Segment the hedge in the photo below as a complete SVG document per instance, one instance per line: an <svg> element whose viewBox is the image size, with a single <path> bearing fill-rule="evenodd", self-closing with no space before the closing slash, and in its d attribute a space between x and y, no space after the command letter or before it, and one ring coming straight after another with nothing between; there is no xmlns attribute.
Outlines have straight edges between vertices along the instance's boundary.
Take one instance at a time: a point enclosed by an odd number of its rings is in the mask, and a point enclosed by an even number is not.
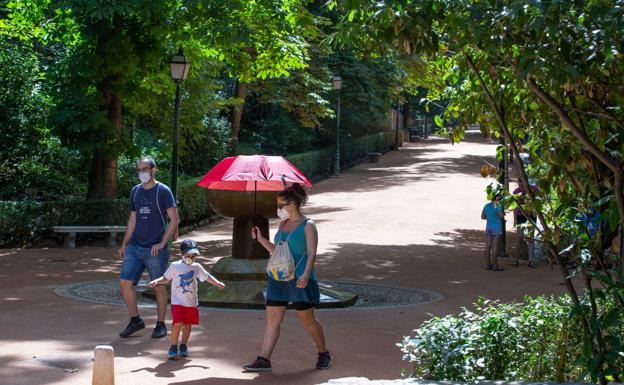
<svg viewBox="0 0 624 385"><path fill-rule="evenodd" d="M54 225L125 225L128 217L128 199L113 199L109 200L83 201L79 200L36 202L32 201L13 202L9 201L0 201L0 247L7 246L25 246L46 239L53 239L59 237L51 230ZM214 215L208 203L206 190L196 185L197 179L179 184L178 193L178 204L182 227L192 224Z"/></svg>
<svg viewBox="0 0 624 385"><path fill-rule="evenodd" d="M39 202L31 201L0 201L0 247L16 245L25 246L47 239L59 238L58 234L53 234L52 227L58 225L124 225L127 220L127 199L88 201L76 200ZM178 188L178 206L182 227L195 224L213 215L208 202L206 190L196 185L198 178L181 182ZM384 152L393 145L393 139L390 132L383 132L354 139L345 136L341 143L341 166L345 167L367 157L367 152ZM327 176L334 170L335 154L335 147L328 148L289 156L290 161L312 180L318 180Z"/></svg>
<svg viewBox="0 0 624 385"><path fill-rule="evenodd" d="M52 201L42 202L26 201L20 202L4 201L0 202L0 246L15 245L23 246L47 238L53 238L52 226L59 225L114 225L125 224L127 217L127 201L117 199L115 200L83 201Z"/></svg>
<svg viewBox="0 0 624 385"><path fill-rule="evenodd" d="M340 149L340 158L341 168L348 166L366 158L369 152L385 152L394 145L394 140L390 132L381 132L354 139L349 137L342 138ZM329 175L333 172L335 163L335 146L329 148L292 155L288 156L288 160L292 163L309 178L313 180L319 180Z"/></svg>
<svg viewBox="0 0 624 385"><path fill-rule="evenodd" d="M196 178L191 180L190 180L179 186L178 191L178 207L180 219L181 221L180 226L188 226L199 222L215 214L209 206L207 190L204 188L196 185L200 178Z"/></svg>
<svg viewBox="0 0 624 385"><path fill-rule="evenodd" d="M335 150L331 148L313 151L288 156L288 160L294 165L305 175L312 180L318 180L323 178L330 174L333 169Z"/></svg>
<svg viewBox="0 0 624 385"><path fill-rule="evenodd" d="M349 137L343 139L341 145L341 165L346 166L365 158L369 152L385 152L394 145L394 140L392 134L388 132L382 132L375 134L367 135L359 138L353 139Z"/></svg>

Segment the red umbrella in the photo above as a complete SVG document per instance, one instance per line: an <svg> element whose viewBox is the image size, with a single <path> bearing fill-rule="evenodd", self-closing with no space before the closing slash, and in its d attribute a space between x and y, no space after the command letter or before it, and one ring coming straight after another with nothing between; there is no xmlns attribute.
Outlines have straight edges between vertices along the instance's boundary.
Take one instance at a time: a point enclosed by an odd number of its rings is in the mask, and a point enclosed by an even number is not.
<svg viewBox="0 0 624 385"><path fill-rule="evenodd" d="M280 156L251 155L249 156L241 155L239 156L225 158L214 167L199 181L198 185L208 189L246 191L282 191L286 185L297 183L303 186L312 187L310 180L290 162Z"/></svg>

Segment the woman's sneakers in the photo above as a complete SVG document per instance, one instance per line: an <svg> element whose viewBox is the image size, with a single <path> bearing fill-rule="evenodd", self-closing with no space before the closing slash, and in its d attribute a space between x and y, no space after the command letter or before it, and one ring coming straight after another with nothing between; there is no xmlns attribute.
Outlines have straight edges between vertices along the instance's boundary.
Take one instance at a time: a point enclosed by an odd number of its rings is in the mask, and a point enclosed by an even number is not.
<svg viewBox="0 0 624 385"><path fill-rule="evenodd" d="M331 358L332 360L331 354L328 351L324 352L318 353L318 357L316 365L316 369L318 370L322 370L329 369L331 366Z"/></svg>
<svg viewBox="0 0 624 385"><path fill-rule="evenodd" d="M180 344L179 349L179 356L184 358L189 356L188 349L186 344Z"/></svg>
<svg viewBox="0 0 624 385"><path fill-rule="evenodd" d="M267 359L261 356L257 356L256 360L253 363L243 366L243 369L249 372L253 372L270 371L272 370L271 362ZM326 352L318 353L318 357L316 365L316 370L323 370L331 368L331 360L332 358L330 353L327 350Z"/></svg>
<svg viewBox="0 0 624 385"><path fill-rule="evenodd" d="M263 357L259 356L258 355L256 359L253 363L249 364L243 366L243 369L249 372L253 372L270 371L272 370L271 363L269 360Z"/></svg>

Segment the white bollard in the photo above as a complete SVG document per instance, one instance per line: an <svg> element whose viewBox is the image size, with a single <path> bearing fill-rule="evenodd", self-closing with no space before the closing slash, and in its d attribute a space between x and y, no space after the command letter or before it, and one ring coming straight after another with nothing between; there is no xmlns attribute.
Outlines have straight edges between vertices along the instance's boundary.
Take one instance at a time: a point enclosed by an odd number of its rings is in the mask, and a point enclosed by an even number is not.
<svg viewBox="0 0 624 385"><path fill-rule="evenodd" d="M114 385L114 351L112 346L104 345L95 346L94 359L94 365L93 370L92 385Z"/></svg>

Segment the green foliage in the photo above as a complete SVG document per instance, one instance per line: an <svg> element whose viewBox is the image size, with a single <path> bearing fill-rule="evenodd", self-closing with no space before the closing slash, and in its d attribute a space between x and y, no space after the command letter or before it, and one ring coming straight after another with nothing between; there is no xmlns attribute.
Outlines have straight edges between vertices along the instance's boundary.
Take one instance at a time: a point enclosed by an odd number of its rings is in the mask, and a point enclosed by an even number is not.
<svg viewBox="0 0 624 385"><path fill-rule="evenodd" d="M52 226L61 225L118 225L125 224L127 220L127 200L117 200L83 201L74 201L70 200L41 202L27 201L12 202L8 201L0 201L0 246L16 245L25 246L44 239L60 238L52 232Z"/></svg>
<svg viewBox="0 0 624 385"><path fill-rule="evenodd" d="M570 300L579 303L577 310L584 338L579 363L589 375L590 381L620 381L622 371L614 359L620 352L620 340L605 337L601 315L606 314L605 303L597 300L601 296L624 306L620 289L623 276L621 256L610 251L612 237L624 223L624 200L622 184L624 149L622 134L624 127L624 94L619 86L624 81L624 65L621 32L624 27L624 9L621 1L557 1L551 2L501 1L391 1L382 3L363 0L359 1L333 1L329 4L343 10L342 23L335 37L342 41L364 43L383 48L392 46L409 54L416 52L427 67L424 75L417 84L429 88L428 100L448 101L448 107L436 121L440 127L443 121L459 121L458 125L445 127L445 132L454 142L461 140L466 125L479 123L485 135L506 138L506 145L530 154L532 161L524 166L516 156L516 165L526 183L526 175L537 183L538 188L527 202L520 202L520 208L537 213L540 224L538 231L549 251L549 257L562 266L562 278L572 287L571 277L577 276L583 280L588 293L581 296L569 288ZM510 197L505 200L509 207L519 204L516 198ZM598 218L592 226L587 216L598 212ZM605 289L595 289L597 280ZM566 265L579 267L568 272Z"/></svg>
<svg viewBox="0 0 624 385"><path fill-rule="evenodd" d="M15 245L20 246L27 246L45 239L58 239L62 237L52 231L52 226L63 225L125 225L128 218L128 198L110 200L72 200L39 202L31 201L0 201L0 247ZM178 189L178 207L182 226L192 225L215 214L208 204L206 190L196 185L198 178L181 182Z"/></svg>
<svg viewBox="0 0 624 385"><path fill-rule="evenodd" d="M387 132L380 132L380 133L363 136L359 138L346 137L341 139L341 165L348 165L352 163L363 159L367 157L369 152L385 152L394 145L392 133Z"/></svg>
<svg viewBox="0 0 624 385"><path fill-rule="evenodd" d="M385 152L394 144L391 133L384 132L376 134L368 135L355 139L345 137L341 143L341 166L347 166L367 158L369 152ZM320 179L329 175L334 171L335 157L335 147L330 147L321 150L311 151L299 154L288 156L288 160L292 163L307 176L311 179Z"/></svg>
<svg viewBox="0 0 624 385"><path fill-rule="evenodd" d="M264 79L289 75L290 71L304 68L306 64L308 44L303 36L313 36L316 32L316 26L310 22L311 17L300 0L257 1L233 0L225 2L221 1L199 2L192 4L185 9L183 20L190 26L188 33L203 42L205 53L226 63L229 69L229 75L247 83L256 78Z"/></svg>
<svg viewBox="0 0 624 385"><path fill-rule="evenodd" d="M335 151L331 148L327 148L322 150L316 150L289 156L286 158L301 171L305 175L312 180L317 180L328 176L332 171L332 165L334 161Z"/></svg>
<svg viewBox="0 0 624 385"><path fill-rule="evenodd" d="M367 134L378 132L380 127L387 125L389 109L396 106L397 101L396 90L396 81L395 73L398 69L396 63L389 58L379 59L358 57L353 51L339 51L329 59L329 67L342 77L343 83L341 91L341 131L354 137L358 137ZM331 96L334 109L336 101L335 93ZM335 122L327 122L326 126L331 127Z"/></svg>
<svg viewBox="0 0 624 385"><path fill-rule="evenodd" d="M41 77L37 53L28 46L12 38L0 35L0 75L4 92L0 93L0 168L0 200L20 199L25 198L43 200L60 195L79 195L82 191L76 174L73 171L79 157L61 146L59 140L51 134L45 124L46 116L51 103L41 88Z"/></svg>
<svg viewBox="0 0 624 385"><path fill-rule="evenodd" d="M178 208L181 222L180 223L181 226L187 226L197 223L216 214L211 209L208 200L208 194L206 189L196 185L200 178L196 178L185 181L178 186Z"/></svg>
<svg viewBox="0 0 624 385"><path fill-rule="evenodd" d="M260 105L250 101L246 108L248 112L245 117L240 135L241 142L237 152L241 154L283 154L304 152L322 146L323 132L319 129L305 128L289 113L283 108L277 105L271 104Z"/></svg>
<svg viewBox="0 0 624 385"><path fill-rule="evenodd" d="M578 359L584 343L582 329L577 317L571 316L573 306L568 298L525 297L523 303L504 304L483 299L478 300L473 310L463 309L461 314L430 318L398 345L404 354L404 359L414 364L414 376L463 382L473 382L485 379L513 381L552 381L559 382L588 380L586 369ZM619 305L613 302L605 306L608 311L602 315L611 320L603 324L603 331L613 338L621 340L624 336L624 328L614 320L614 311ZM624 358L620 355L614 366L624 371Z"/></svg>

